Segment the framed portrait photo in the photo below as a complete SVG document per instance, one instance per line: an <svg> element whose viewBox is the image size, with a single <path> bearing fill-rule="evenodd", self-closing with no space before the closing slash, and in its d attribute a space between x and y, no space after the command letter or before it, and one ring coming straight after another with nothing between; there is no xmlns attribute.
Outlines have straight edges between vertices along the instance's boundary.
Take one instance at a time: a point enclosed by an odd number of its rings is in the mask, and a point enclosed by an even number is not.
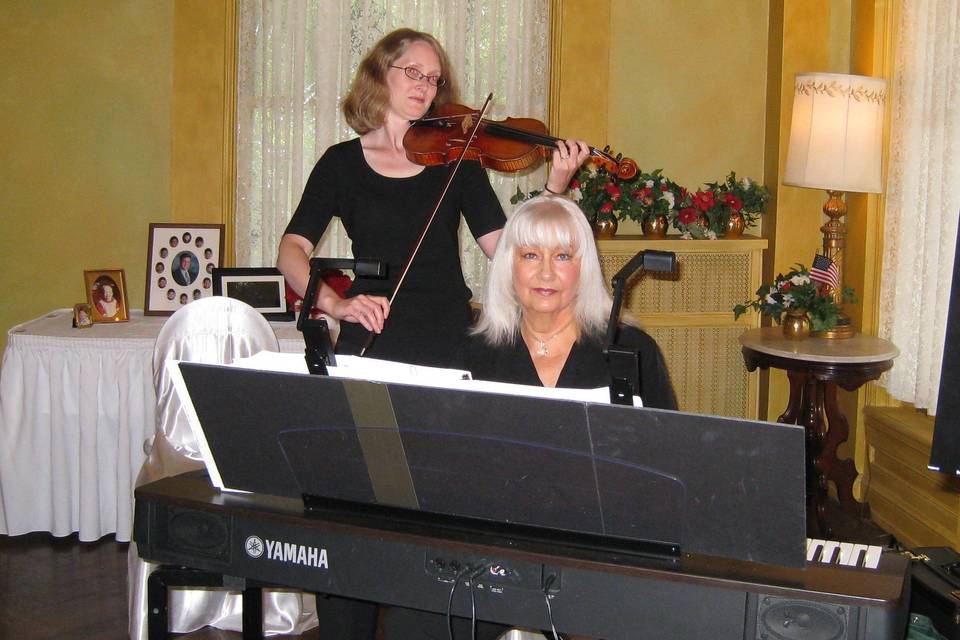
<svg viewBox="0 0 960 640"><path fill-rule="evenodd" d="M243 301L256 309L269 320L289 321L294 319L293 311L287 308L285 279L277 268L216 268L213 273L214 295L221 295Z"/></svg>
<svg viewBox="0 0 960 640"><path fill-rule="evenodd" d="M129 319L124 271L119 269L84 270L84 282L92 323L102 323L125 322Z"/></svg>
<svg viewBox="0 0 960 640"><path fill-rule="evenodd" d="M90 328L93 324L93 316L90 304L86 303L78 303L74 305L73 328Z"/></svg>
<svg viewBox="0 0 960 640"><path fill-rule="evenodd" d="M222 264L224 237L224 224L173 224L151 223L149 227L144 310L144 315L169 315L194 300L213 295L213 271Z"/></svg>

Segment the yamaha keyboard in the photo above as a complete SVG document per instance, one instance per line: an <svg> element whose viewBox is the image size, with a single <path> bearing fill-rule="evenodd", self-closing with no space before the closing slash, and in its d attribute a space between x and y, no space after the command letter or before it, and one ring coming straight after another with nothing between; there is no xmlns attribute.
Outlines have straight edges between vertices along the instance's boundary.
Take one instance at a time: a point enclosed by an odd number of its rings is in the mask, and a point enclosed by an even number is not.
<svg viewBox="0 0 960 640"><path fill-rule="evenodd" d="M468 527L444 536L433 535L428 526L420 530L399 528L391 521L360 520L334 514L306 515L301 501L262 495L222 493L212 487L203 473L191 473L158 481L136 489L135 537L141 557L152 562L189 567L251 581L446 613L449 594L454 589L453 614L470 617L472 595L478 618L537 630L551 627L545 598L549 598L553 624L561 632L611 640L662 639L902 639L907 621L908 559L876 548L825 541L807 541L807 564L800 569L703 556L649 557L616 550L486 535L472 537Z"/></svg>

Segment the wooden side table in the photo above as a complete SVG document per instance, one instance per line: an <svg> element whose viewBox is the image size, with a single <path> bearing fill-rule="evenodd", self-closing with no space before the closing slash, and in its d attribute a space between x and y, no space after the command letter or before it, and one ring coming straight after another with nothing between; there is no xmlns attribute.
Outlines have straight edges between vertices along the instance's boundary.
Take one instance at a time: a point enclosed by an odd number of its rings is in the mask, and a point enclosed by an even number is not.
<svg viewBox="0 0 960 640"><path fill-rule="evenodd" d="M824 523L828 481L835 482L839 503L845 511L860 518L869 516L869 506L853 498L852 488L858 472L852 459L839 460L836 449L849 437L849 425L837 402L837 386L852 392L890 369L899 351L893 343L876 337L859 334L850 339L829 339L813 337L798 341L784 339L780 326L748 330L741 335L742 354L748 371L769 367L786 370L790 386L788 406L777 421L804 426L806 433L808 527L811 537L830 535Z"/></svg>

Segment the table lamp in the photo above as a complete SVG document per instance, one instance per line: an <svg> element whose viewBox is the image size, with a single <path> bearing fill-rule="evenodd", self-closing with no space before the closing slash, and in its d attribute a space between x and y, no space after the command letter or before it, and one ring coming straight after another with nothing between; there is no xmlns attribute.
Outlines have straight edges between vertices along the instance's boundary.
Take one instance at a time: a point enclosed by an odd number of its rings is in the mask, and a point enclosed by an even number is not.
<svg viewBox="0 0 960 640"><path fill-rule="evenodd" d="M882 191L881 160L883 121L886 99L886 80L856 75L814 72L796 74L794 100L787 160L783 184L791 186L825 189L829 195L823 211L829 219L821 228L823 235L823 254L834 262L838 270L837 280L839 287L830 287L830 293L839 304L843 285L844 248L847 231L843 218L847 210L843 196L844 192L878 193ZM832 338L850 337L854 333L848 316L841 311L836 329L819 335Z"/></svg>

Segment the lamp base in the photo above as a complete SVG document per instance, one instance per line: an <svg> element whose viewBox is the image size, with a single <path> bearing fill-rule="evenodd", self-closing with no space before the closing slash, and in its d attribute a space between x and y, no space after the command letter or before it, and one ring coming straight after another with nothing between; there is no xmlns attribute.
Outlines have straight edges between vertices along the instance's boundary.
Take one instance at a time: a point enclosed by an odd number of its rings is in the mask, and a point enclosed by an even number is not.
<svg viewBox="0 0 960 640"><path fill-rule="evenodd" d="M849 317L841 311L838 315L837 324L832 330L812 332L810 336L831 339L845 339L853 337L856 333L852 325Z"/></svg>

